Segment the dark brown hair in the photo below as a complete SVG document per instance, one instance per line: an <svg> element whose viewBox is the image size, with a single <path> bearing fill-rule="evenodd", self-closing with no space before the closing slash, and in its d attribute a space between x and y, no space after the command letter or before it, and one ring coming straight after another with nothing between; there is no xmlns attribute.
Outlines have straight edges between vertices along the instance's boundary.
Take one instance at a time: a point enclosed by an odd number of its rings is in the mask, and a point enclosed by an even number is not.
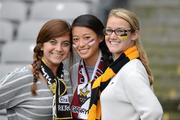
<svg viewBox="0 0 180 120"><path fill-rule="evenodd" d="M103 58L105 62L104 71L106 70L106 69L113 60L112 57L112 55L107 47L106 42L105 44L103 29L104 31L104 26L102 22L95 16L90 14L83 14L85 15L81 15L74 19L73 23L72 24L72 31L74 27L78 26L82 27L86 27L90 29L95 32L97 36L101 38L103 40L99 45L99 47L102 53Z"/></svg>
<svg viewBox="0 0 180 120"><path fill-rule="evenodd" d="M63 20L59 19L53 19L48 21L42 26L42 28L40 30L39 34L38 34L36 42L36 46L34 47L33 62L32 64L33 70L32 69L33 74L33 78L34 76L31 92L32 90L32 95L36 95L36 90L37 88L36 83L40 77L39 78L40 71L41 61L43 54L42 47L44 43L48 41L57 37L64 36L62 35L69 34L71 37L70 31L70 27L68 23ZM70 47L70 51L72 51L72 47Z"/></svg>

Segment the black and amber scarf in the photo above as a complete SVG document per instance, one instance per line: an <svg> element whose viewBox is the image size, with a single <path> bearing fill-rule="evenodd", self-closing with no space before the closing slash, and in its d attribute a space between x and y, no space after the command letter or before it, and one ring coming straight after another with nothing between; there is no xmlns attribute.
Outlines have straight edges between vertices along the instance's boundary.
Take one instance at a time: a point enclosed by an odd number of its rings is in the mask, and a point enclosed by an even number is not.
<svg viewBox="0 0 180 120"><path fill-rule="evenodd" d="M130 60L135 59L139 57L139 53L136 46L132 46L134 47L129 48L123 53L121 54L119 58L114 61L99 78L97 78L93 84L92 89L91 99L89 112L88 115L88 120L97 120L101 119L101 115L100 100L100 95L101 93L108 84L110 82L111 78L113 78L124 65L130 61Z"/></svg>
<svg viewBox="0 0 180 120"><path fill-rule="evenodd" d="M80 61L78 69L78 85L74 94L73 99L71 104L72 114L74 119L87 119L88 115L89 105L90 104L91 90L92 84L96 78L97 79L103 72L104 64L105 64L102 56L101 53L100 54L97 61L95 66L93 72L92 76L89 76L88 71L87 71L85 63L84 64L83 60Z"/></svg>
<svg viewBox="0 0 180 120"><path fill-rule="evenodd" d="M65 120L72 119L71 115L70 108L69 98L67 94L67 87L63 79L64 79L63 64L61 63L58 68L57 72L57 76L53 76L55 75L53 73L43 61L42 59L41 72L43 76L47 81L48 86L53 95L53 120Z"/></svg>

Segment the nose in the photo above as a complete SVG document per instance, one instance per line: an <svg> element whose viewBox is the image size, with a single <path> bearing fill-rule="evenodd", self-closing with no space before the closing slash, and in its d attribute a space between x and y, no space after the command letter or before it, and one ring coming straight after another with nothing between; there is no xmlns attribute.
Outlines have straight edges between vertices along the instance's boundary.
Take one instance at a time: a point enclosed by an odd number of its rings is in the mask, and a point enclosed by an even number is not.
<svg viewBox="0 0 180 120"><path fill-rule="evenodd" d="M63 51L63 48L61 44L57 44L56 46L56 50L59 51Z"/></svg>
<svg viewBox="0 0 180 120"><path fill-rule="evenodd" d="M116 39L117 38L117 34L116 36L115 32L111 32L113 33L109 35L109 38L112 39Z"/></svg>
<svg viewBox="0 0 180 120"><path fill-rule="evenodd" d="M83 39L80 39L79 42L79 46L81 47L85 46L85 43Z"/></svg>

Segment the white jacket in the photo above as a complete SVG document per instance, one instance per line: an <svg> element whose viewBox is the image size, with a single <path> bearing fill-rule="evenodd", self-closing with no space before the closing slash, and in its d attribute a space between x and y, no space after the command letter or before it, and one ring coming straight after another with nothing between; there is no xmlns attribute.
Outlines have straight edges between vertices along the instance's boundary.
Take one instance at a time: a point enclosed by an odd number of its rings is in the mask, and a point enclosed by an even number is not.
<svg viewBox="0 0 180 120"><path fill-rule="evenodd" d="M101 101L102 115L102 120L160 120L162 119L163 111L161 105L158 100L150 86L150 85L147 73L143 65L140 60L136 59L129 61L125 66L124 65L114 78L112 78L112 79L108 85L103 91L100 97Z"/></svg>

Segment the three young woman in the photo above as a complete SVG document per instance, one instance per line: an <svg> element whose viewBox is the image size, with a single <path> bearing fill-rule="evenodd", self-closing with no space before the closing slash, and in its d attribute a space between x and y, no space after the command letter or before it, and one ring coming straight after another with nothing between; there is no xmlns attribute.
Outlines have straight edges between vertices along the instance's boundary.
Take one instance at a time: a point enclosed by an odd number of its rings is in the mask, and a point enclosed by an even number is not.
<svg viewBox="0 0 180 120"><path fill-rule="evenodd" d="M39 33L34 50L34 60L32 64L24 67L13 72L4 78L0 84L0 109L7 109L8 119L42 119L47 120L59 118L60 119L86 119L93 120L97 119L108 120L126 120L162 120L162 109L160 104L152 89L153 79L151 72L148 65L148 60L145 53L142 48L139 38L140 37L139 33L140 29L139 22L135 14L125 9L114 9L110 12L105 29L99 18L92 15L81 15L74 20L72 24L72 42L71 39L70 27L66 22L58 19L48 21L42 28ZM63 65L62 61L66 59L71 51L71 42L80 59L80 60L77 64L73 65L71 71L71 78L73 85L74 94L71 105L71 108L66 86ZM114 62L110 65L112 56L113 55ZM104 39L104 33L105 35L105 42Z"/></svg>

